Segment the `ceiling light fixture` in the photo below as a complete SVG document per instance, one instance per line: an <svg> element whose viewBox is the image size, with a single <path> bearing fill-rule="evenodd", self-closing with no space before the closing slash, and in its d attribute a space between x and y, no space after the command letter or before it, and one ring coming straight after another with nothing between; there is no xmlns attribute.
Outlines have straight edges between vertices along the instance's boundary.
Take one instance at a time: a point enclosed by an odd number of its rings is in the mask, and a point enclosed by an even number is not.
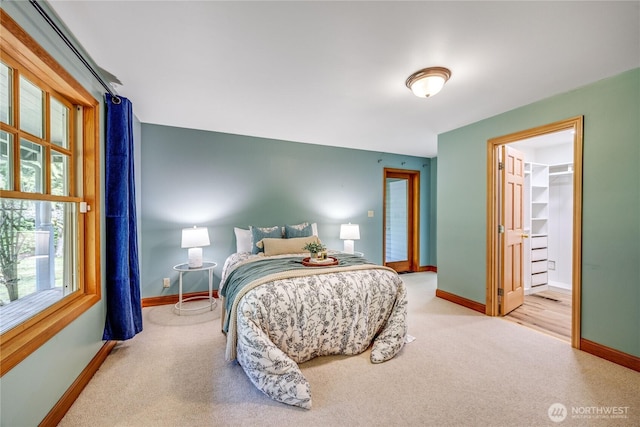
<svg viewBox="0 0 640 427"><path fill-rule="evenodd" d="M451 75L451 71L449 69L442 67L430 67L428 68L422 69L412 74L406 81L406 85L417 97L430 97L438 93L442 88Z"/></svg>

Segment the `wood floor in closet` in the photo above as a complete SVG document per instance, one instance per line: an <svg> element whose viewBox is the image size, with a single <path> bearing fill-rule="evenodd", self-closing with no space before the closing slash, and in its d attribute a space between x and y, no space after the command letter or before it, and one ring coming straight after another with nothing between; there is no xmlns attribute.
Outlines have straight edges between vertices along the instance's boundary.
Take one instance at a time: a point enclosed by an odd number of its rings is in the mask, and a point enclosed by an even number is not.
<svg viewBox="0 0 640 427"><path fill-rule="evenodd" d="M515 322L524 326L541 331L569 343L571 342L571 294L549 290L548 290L525 296L524 304L507 315L504 319Z"/></svg>

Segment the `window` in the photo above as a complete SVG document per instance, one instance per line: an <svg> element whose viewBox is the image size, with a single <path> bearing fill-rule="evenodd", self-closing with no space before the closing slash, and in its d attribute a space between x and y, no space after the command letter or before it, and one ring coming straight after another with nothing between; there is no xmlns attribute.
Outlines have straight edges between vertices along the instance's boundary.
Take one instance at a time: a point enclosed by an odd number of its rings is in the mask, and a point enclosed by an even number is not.
<svg viewBox="0 0 640 427"><path fill-rule="evenodd" d="M1 376L94 304L100 300L99 235L99 208L94 201L99 200L98 123L98 102L2 10L0 33L10 37L2 37L0 64L0 356ZM88 212L80 212L81 201L92 207Z"/></svg>

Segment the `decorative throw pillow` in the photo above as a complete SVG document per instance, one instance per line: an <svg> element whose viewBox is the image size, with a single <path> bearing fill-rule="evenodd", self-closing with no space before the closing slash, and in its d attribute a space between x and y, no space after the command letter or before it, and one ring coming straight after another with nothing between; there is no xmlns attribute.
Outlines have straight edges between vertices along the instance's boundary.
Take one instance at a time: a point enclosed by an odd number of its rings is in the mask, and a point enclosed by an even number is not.
<svg viewBox="0 0 640 427"><path fill-rule="evenodd" d="M234 227L234 231L236 239L236 252L240 253L247 252L252 252L252 233L250 229L245 229Z"/></svg>
<svg viewBox="0 0 640 427"><path fill-rule="evenodd" d="M280 226L266 227L259 227L251 226L250 228L252 235L252 247L251 254L257 254L264 250L256 245L264 238L275 238L282 239L282 229Z"/></svg>
<svg viewBox="0 0 640 427"><path fill-rule="evenodd" d="M293 238L306 237L313 235L312 225L307 222L295 225L285 225L285 239Z"/></svg>
<svg viewBox="0 0 640 427"><path fill-rule="evenodd" d="M264 248L264 252L265 256L269 256L285 254L297 254L306 252L303 248L308 243L315 242L319 242L318 236L310 236L304 237L286 239L272 238L265 238L261 240Z"/></svg>

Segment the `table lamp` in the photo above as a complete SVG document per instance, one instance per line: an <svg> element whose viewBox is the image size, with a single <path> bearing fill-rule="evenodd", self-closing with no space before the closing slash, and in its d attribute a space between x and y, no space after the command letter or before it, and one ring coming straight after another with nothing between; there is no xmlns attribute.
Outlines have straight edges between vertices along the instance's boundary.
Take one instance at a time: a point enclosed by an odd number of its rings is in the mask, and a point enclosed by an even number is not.
<svg viewBox="0 0 640 427"><path fill-rule="evenodd" d="M348 224L342 224L340 230L340 239L344 240L344 252L350 254L354 254L354 240L360 240L359 225L350 223Z"/></svg>
<svg viewBox="0 0 640 427"><path fill-rule="evenodd" d="M186 228L182 230L182 237L181 248L188 248L188 264L189 268L200 268L203 264L202 247L210 245L208 230L206 227L195 227L191 228Z"/></svg>

